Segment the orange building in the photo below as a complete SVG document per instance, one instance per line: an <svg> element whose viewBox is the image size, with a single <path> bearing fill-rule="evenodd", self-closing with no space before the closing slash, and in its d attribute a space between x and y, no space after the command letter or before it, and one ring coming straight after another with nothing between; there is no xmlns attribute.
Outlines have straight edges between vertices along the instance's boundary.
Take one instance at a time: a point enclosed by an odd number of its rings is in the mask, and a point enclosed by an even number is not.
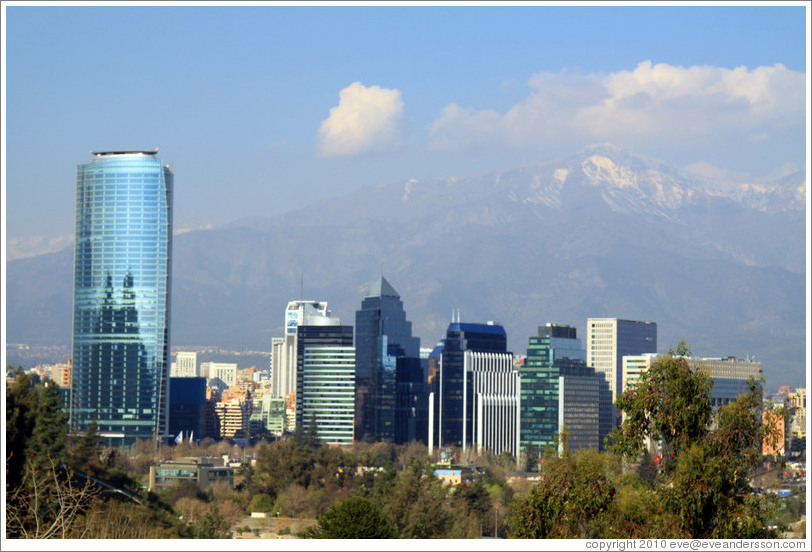
<svg viewBox="0 0 812 552"><path fill-rule="evenodd" d="M767 426L768 432L768 436L766 437L762 446L762 455L769 456L776 458L785 454L786 424L786 418L780 411L773 409L763 411L762 421L763 425Z"/></svg>

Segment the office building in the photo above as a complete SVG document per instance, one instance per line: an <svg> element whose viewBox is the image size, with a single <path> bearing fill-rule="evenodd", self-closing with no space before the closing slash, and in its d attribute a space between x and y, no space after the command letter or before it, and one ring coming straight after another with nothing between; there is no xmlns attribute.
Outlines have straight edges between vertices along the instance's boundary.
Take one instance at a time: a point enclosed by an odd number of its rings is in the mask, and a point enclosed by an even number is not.
<svg viewBox="0 0 812 552"><path fill-rule="evenodd" d="M207 490L213 483L223 482L232 488L234 483L234 467L222 465L222 462L215 462L201 458L186 458L177 460L165 460L150 468L148 490L156 492L179 486L184 483L193 483L202 491Z"/></svg>
<svg viewBox="0 0 812 552"><path fill-rule="evenodd" d="M693 370L701 369L710 377L713 383L712 394L713 407L717 408L725 405L734 400L740 395L748 391L747 381L752 379L759 383L763 373L763 367L761 363L729 356L714 358L685 357ZM654 354L624 356L622 364L623 368L623 390L633 388L640 377L662 355Z"/></svg>
<svg viewBox="0 0 812 552"><path fill-rule="evenodd" d="M218 389L222 392L229 388L237 385L237 363L231 363L205 362L201 364L201 372L205 374L208 379L208 383L209 387L213 387Z"/></svg>
<svg viewBox="0 0 812 552"><path fill-rule="evenodd" d="M308 316L315 315L329 317L330 313L327 302L323 301L298 300L289 302L285 309L284 324L285 335L281 338L277 337L272 339L271 370L271 394L276 397L282 397L295 392L297 385L296 377L297 363L297 344L298 326L302 324Z"/></svg>
<svg viewBox="0 0 812 552"><path fill-rule="evenodd" d="M398 362L409 374L401 374L401 381L414 380L414 364L404 359L415 359L419 366L420 343L418 338L412 336L411 322L407 320L400 296L382 275L373 285L356 313L356 438L360 441L386 441L401 442L405 435L396 435ZM410 392L408 386L400 385L401 392ZM405 430L403 426L409 420L401 420L401 433ZM409 402L409 398L401 396L401 402ZM414 402L419 403L421 399L413 397ZM400 408L401 416L407 411Z"/></svg>
<svg viewBox="0 0 812 552"><path fill-rule="evenodd" d="M340 319L315 313L307 316L297 329L297 350L295 403L295 415L296 425L306 429L312 420L314 411L309 409L305 418L304 399L304 385L305 357L316 363L307 349L327 347L343 348L342 361L347 362L347 348L353 348L353 326L341 326Z"/></svg>
<svg viewBox="0 0 812 552"><path fill-rule="evenodd" d="M171 266L173 169L157 158L157 150L95 151L92 162L77 167L71 402L70 423L73 430L84 432L95 420L99 433L110 446L131 447L139 439L168 438L169 335Z"/></svg>
<svg viewBox="0 0 812 552"><path fill-rule="evenodd" d="M622 381L623 357L629 355L639 355L657 352L657 325L653 322L629 320L614 318L587 318L587 365L604 374L612 395L612 405L616 402L617 397L622 391L623 379ZM620 413L616 410L612 427L617 426L620 421Z"/></svg>
<svg viewBox="0 0 812 552"><path fill-rule="evenodd" d="M201 439L210 436L206 432L206 419L208 404L206 398L206 379L201 377L171 377L169 386L170 392L169 413L169 431L170 435L182 434L187 438Z"/></svg>
<svg viewBox="0 0 812 552"><path fill-rule="evenodd" d="M557 437L565 428L569 436L567 444L570 450L585 448L600 450L603 445L602 439L609 432L613 417L610 390L604 374L586 365L586 353L577 337L576 328L567 325L549 324L538 327L538 335L530 338L524 364L520 367L521 381L521 414L520 445L521 451L534 457L540 457L546 447L554 446ZM563 449L563 443L558 439L558 448Z"/></svg>
<svg viewBox="0 0 812 552"><path fill-rule="evenodd" d="M172 363L172 367L170 377L197 377L199 376L197 364L197 352L178 352L176 356L176 360Z"/></svg>
<svg viewBox="0 0 812 552"><path fill-rule="evenodd" d="M432 355L436 360L432 369L429 403L429 451L449 446L458 446L464 451L470 448L479 451L486 448L497 454L506 451L518 456L519 436L519 373L514 368L513 355L506 350L507 336L503 327L492 322L485 324L452 322L447 329L446 337Z"/></svg>
<svg viewBox="0 0 812 552"><path fill-rule="evenodd" d="M312 346L304 349L302 378L301 416L305 426L315 419L317 436L324 443L330 445L351 445L353 441L355 412L355 349L351 346Z"/></svg>
<svg viewBox="0 0 812 552"><path fill-rule="evenodd" d="M251 435L259 435L265 433L269 434L274 437L281 437L285 430L285 409L286 403L284 398L274 397L270 393L266 393L253 399L253 408L249 423Z"/></svg>

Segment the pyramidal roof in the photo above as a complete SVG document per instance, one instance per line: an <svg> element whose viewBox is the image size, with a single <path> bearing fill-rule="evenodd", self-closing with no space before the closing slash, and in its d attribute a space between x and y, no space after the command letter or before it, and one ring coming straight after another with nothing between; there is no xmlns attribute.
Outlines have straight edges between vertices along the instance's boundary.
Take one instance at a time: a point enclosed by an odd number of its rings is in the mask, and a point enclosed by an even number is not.
<svg viewBox="0 0 812 552"><path fill-rule="evenodd" d="M398 293L385 278L381 275L378 281L373 284L367 296L368 297L378 297L387 296L400 297Z"/></svg>

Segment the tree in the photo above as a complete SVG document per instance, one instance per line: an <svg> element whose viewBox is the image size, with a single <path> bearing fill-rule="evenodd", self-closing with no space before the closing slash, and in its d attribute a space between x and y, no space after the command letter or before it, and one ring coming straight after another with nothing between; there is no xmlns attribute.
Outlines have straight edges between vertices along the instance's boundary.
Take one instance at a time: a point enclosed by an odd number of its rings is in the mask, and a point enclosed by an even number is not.
<svg viewBox="0 0 812 552"><path fill-rule="evenodd" d="M29 460L24 470L21 483L8 494L6 506L8 538L34 538L38 539L59 538L67 538L76 530L77 520L85 510L96 501L99 493L97 488L86 478L81 486L74 479L71 472L53 464L47 469L37 467Z"/></svg>
<svg viewBox="0 0 812 552"><path fill-rule="evenodd" d="M225 539L230 538L230 525L216 506L209 511L190 527L190 531L193 538L200 539Z"/></svg>
<svg viewBox="0 0 812 552"><path fill-rule="evenodd" d="M34 423L31 435L27 443L26 454L36 466L47 470L52 462L60 462L65 461L68 429L68 414L62 409L63 404L58 385L54 382L49 380L37 390L37 404L34 414Z"/></svg>
<svg viewBox="0 0 812 552"><path fill-rule="evenodd" d="M267 494L261 493L254 496L248 508L250 512L260 512L267 513L273 511L274 502L273 498Z"/></svg>
<svg viewBox="0 0 812 552"><path fill-rule="evenodd" d="M361 497L351 497L334 505L320 518L316 527L312 527L304 531L301 535L305 538L338 539L386 539L397 538L398 534L396 530L387 520L385 515L373 504L368 500Z"/></svg>
<svg viewBox="0 0 812 552"><path fill-rule="evenodd" d="M608 478L606 457L590 450L580 450L574 453L546 459L542 467L540 483L532 487L526 498L514 502L508 521L513 536L519 538L600 538L598 518L610 509L616 490Z"/></svg>
<svg viewBox="0 0 812 552"><path fill-rule="evenodd" d="M442 482L433 475L433 469L428 461L413 460L404 471L398 472L393 480L387 477L386 470L380 474L387 483L373 490L373 499L381 508L398 531L401 538L443 538L446 534L450 520L449 512L445 508L448 493Z"/></svg>
<svg viewBox="0 0 812 552"><path fill-rule="evenodd" d="M655 478L655 492L666 509L676 514L679 532L690 538L767 538L775 533L765 528L768 512L764 501L753 497L748 481L751 473L759 461L762 441L770 437L769 430L760 422L761 387L756 381L750 381L746 392L714 414L711 397L712 382L702 369L692 370L685 357L691 353L682 342L677 350L657 360L634 387L616 400L627 416L620 428L616 430L613 450L628 458L637 459L645 439L654 439L663 442L663 461L660 472Z"/></svg>
<svg viewBox="0 0 812 552"><path fill-rule="evenodd" d="M672 469L674 460L680 451L694 442L704 439L708 432L713 412L713 405L711 395L712 381L702 370L692 370L687 358L691 355L690 349L683 341L678 347L656 360L648 370L644 371L636 385L619 396L616 402L617 407L624 411L626 418L623 424L613 433L611 450L627 457L635 458L645 450L645 439L649 438L663 443L663 464L666 470Z"/></svg>
<svg viewBox="0 0 812 552"><path fill-rule="evenodd" d="M6 461L7 478L6 480L7 492L12 492L21 484L26 463L26 453L28 446L28 441L33 431L37 401L36 390L30 385L27 376L19 374L13 384L7 389L6 400L6 420L7 424L6 437L7 454Z"/></svg>

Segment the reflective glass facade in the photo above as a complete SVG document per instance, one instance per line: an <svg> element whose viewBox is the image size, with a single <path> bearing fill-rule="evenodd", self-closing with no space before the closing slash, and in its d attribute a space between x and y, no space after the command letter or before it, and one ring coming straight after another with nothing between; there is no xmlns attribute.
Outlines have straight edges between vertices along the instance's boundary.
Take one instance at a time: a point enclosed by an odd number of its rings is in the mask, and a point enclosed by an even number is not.
<svg viewBox="0 0 812 552"><path fill-rule="evenodd" d="M538 337L530 337L525 363L521 369L521 399L520 446L522 451L532 457L540 455L546 446L553 446L562 425L566 425L570 435L569 447L574 450L580 448L592 448L597 449L601 447L601 419L604 426L612 420L611 392L603 374L586 365L586 353L572 326L549 324L538 328Z"/></svg>
<svg viewBox="0 0 812 552"><path fill-rule="evenodd" d="M95 420L100 433L110 445L130 447L138 439L168 435L169 317L170 307L173 170L159 159L154 151L128 151L124 152L97 152L93 161L77 167L73 337L73 365L70 422L73 429L83 431Z"/></svg>
<svg viewBox="0 0 812 552"><path fill-rule="evenodd" d="M454 446L463 447L475 442L473 436L474 400L466 400L474 395L474 377L466 377L466 351L511 354L506 350L507 338L504 328L499 325L452 322L448 327L446 337L442 342L438 370L431 382L431 391L433 396L430 400L430 449L434 447Z"/></svg>
<svg viewBox="0 0 812 552"><path fill-rule="evenodd" d="M382 275L364 299L360 310L356 311L356 441L390 441L402 443L418 430L408 427L416 421L402 418L407 412L406 403L422 404L426 399L417 379L415 364L404 362L404 358L413 359L419 364L419 338L412 336L411 322L407 320L400 296ZM416 382L415 388L399 384L399 382ZM408 372L398 377L399 366ZM413 396L398 396L410 392L418 393ZM404 407L399 410L398 404Z"/></svg>

